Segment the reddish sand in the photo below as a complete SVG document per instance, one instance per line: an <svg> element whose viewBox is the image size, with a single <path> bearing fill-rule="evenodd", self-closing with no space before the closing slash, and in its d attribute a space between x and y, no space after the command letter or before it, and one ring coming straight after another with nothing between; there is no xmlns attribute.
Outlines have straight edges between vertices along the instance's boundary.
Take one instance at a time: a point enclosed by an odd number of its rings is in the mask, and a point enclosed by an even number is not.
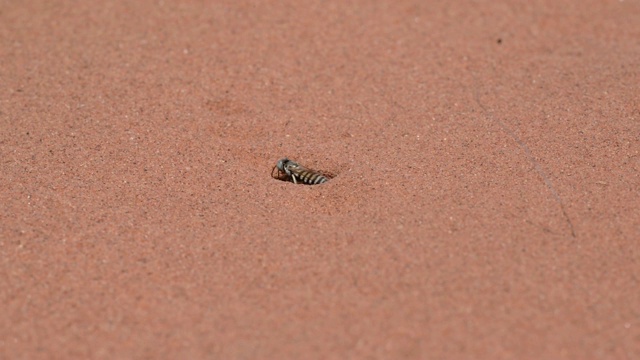
<svg viewBox="0 0 640 360"><path fill-rule="evenodd" d="M469 1L322 1L214 2L126 1L94 2L5 1L0 10L0 359L134 358L307 359L413 358L490 359L640 359L640 2L610 0L513 2ZM304 186L272 179L270 172L278 159L284 157L338 175L323 186Z"/></svg>

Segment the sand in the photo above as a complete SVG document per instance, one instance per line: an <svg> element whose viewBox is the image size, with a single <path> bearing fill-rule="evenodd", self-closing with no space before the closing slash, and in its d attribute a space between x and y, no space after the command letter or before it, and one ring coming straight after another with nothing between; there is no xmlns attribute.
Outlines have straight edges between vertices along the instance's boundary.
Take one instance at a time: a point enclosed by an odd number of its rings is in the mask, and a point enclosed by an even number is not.
<svg viewBox="0 0 640 360"><path fill-rule="evenodd" d="M127 358L300 359L640 359L640 3L636 1L540 1L532 3L475 1L293 1L217 2L114 1L106 2L4 1L0 18L0 359L123 359ZM272 167L283 156L336 177L316 187L272 179Z"/></svg>

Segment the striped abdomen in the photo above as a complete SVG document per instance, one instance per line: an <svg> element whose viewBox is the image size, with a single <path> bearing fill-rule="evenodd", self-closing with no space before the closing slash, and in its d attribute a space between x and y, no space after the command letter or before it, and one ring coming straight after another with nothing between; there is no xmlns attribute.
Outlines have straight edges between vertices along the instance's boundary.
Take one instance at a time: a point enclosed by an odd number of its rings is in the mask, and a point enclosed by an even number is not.
<svg viewBox="0 0 640 360"><path fill-rule="evenodd" d="M312 185L324 183L324 182L328 181L327 177L326 177L320 173L305 168L299 167L291 172L295 183L296 178L306 184Z"/></svg>

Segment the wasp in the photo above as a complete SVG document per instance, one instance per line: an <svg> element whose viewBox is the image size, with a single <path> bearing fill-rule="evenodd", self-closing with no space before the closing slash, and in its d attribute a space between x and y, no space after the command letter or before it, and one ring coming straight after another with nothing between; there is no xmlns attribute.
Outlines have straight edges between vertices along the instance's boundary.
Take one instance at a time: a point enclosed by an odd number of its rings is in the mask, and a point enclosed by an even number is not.
<svg viewBox="0 0 640 360"><path fill-rule="evenodd" d="M330 178L329 176L317 171L305 167L287 158L282 158L277 163L272 170L272 177L273 175L273 170L278 169L278 176L283 172L286 176L286 180L292 180L296 185L299 181L304 184L311 185L321 184L327 182Z"/></svg>

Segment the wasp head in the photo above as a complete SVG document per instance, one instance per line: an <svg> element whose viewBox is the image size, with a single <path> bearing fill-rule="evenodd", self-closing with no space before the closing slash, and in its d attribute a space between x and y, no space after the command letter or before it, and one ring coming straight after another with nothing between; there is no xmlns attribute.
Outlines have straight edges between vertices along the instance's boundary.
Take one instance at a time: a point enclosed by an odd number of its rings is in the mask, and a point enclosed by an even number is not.
<svg viewBox="0 0 640 360"><path fill-rule="evenodd" d="M285 166L291 161L287 158L281 158L277 163L276 167L281 171L285 172Z"/></svg>

